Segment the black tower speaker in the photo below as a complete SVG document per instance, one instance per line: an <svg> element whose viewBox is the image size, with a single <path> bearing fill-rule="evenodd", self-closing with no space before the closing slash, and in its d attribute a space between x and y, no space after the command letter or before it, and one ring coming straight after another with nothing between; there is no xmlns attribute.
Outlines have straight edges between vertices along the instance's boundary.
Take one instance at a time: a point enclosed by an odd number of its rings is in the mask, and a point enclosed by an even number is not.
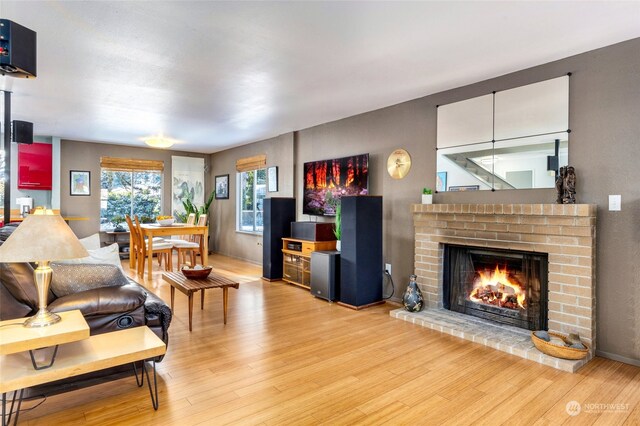
<svg viewBox="0 0 640 426"><path fill-rule="evenodd" d="M29 78L30 77L36 77L36 63L37 37L35 32L12 21L5 19L0 19L0 73L15 77Z"/></svg>
<svg viewBox="0 0 640 426"><path fill-rule="evenodd" d="M291 228L291 222L295 221L296 211L295 198L264 198L263 221L264 225L263 234L263 278L269 280L280 280L283 275L283 266L282 239L290 236Z"/></svg>
<svg viewBox="0 0 640 426"><path fill-rule="evenodd" d="M374 196L350 196L341 198L341 224L342 228L340 262L340 304L356 309L382 302L383 267L382 238L382 197Z"/></svg>
<svg viewBox="0 0 640 426"><path fill-rule="evenodd" d="M12 121L13 131L13 142L25 144L33 144L33 123L24 121L14 120Z"/></svg>

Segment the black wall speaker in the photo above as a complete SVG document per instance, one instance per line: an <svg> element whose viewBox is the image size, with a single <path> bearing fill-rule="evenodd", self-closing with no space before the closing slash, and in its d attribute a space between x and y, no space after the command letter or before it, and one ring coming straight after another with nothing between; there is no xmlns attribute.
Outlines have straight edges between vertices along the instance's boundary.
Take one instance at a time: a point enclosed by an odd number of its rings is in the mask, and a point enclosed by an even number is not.
<svg viewBox="0 0 640 426"><path fill-rule="evenodd" d="M12 21L5 19L0 19L0 72L4 75L23 78L36 77L36 63L37 37L35 32Z"/></svg>
<svg viewBox="0 0 640 426"><path fill-rule="evenodd" d="M33 123L24 121L15 120L12 121L13 133L13 142L25 144L33 144Z"/></svg>
<svg viewBox="0 0 640 426"><path fill-rule="evenodd" d="M382 229L382 197L376 196L349 196L341 198L341 232L340 275L340 303L353 308L365 307L382 301L383 268Z"/></svg>
<svg viewBox="0 0 640 426"><path fill-rule="evenodd" d="M263 278L270 280L278 280L282 278L283 274L283 267L282 238L290 237L291 222L295 221L296 209L295 198L285 198L275 197L264 199L263 214Z"/></svg>

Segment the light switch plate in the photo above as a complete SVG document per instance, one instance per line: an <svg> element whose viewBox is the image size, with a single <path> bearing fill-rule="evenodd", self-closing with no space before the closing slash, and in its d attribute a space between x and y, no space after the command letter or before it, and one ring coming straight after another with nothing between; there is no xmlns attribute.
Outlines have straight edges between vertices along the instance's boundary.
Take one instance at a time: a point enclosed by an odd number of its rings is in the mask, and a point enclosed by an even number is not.
<svg viewBox="0 0 640 426"><path fill-rule="evenodd" d="M609 195L609 211L621 211L621 195Z"/></svg>

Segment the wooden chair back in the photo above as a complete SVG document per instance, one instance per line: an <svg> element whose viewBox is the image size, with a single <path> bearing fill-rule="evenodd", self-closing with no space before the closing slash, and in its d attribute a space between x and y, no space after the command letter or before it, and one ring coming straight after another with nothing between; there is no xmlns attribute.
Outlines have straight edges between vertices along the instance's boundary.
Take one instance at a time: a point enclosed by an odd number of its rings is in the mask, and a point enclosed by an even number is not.
<svg viewBox="0 0 640 426"><path fill-rule="evenodd" d="M199 226L206 226L208 218L209 217L205 214L201 214L199 217L196 225ZM192 237L192 241L195 242L200 243L203 236L204 235L198 234L190 236Z"/></svg>
<svg viewBox="0 0 640 426"><path fill-rule="evenodd" d="M139 230L135 224L133 222L130 216L129 215L125 215L125 219L129 228L131 239L135 246L135 249L139 249L140 245ZM137 223L137 215L135 218ZM131 251L134 248L130 248Z"/></svg>
<svg viewBox="0 0 640 426"><path fill-rule="evenodd" d="M186 223L188 225L194 225L196 220L196 214L194 213L190 213L187 218ZM188 241L193 241L192 235L181 235L177 237L181 240Z"/></svg>

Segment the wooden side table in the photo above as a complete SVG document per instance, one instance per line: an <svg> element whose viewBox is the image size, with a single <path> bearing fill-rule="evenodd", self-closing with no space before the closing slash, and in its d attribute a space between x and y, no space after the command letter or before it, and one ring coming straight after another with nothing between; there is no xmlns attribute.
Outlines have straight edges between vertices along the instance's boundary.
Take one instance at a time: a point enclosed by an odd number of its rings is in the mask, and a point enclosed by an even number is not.
<svg viewBox="0 0 640 426"><path fill-rule="evenodd" d="M239 289L239 283L216 274L212 272L206 279L192 279L186 278L181 272L163 272L163 279L171 284L171 308L173 312L175 288L184 294L188 296L189 304L189 331L192 331L193 295L193 293L201 290L201 310L204 310L204 290L212 288L222 288L223 292L223 310L224 324L228 323L227 322L228 294L228 288Z"/></svg>
<svg viewBox="0 0 640 426"><path fill-rule="evenodd" d="M3 425L9 424L11 415L5 423L7 393L14 391L14 401L19 390L20 392L14 424L17 424L17 417L22 399L22 391L26 388L124 364L133 363L138 386L143 387L145 374L154 410L158 408L158 397L155 361L155 357L165 354L166 350L166 344L146 326L141 326L93 336L85 339L61 345L56 362L50 368L39 370L33 370L29 364L28 357L24 351L0 356L0 393L2 397L2 405ZM142 361L142 377L139 381L135 362ZM153 389L150 377L151 373L147 371L146 361L152 362L153 376ZM65 317L59 323L65 322Z"/></svg>
<svg viewBox="0 0 640 426"><path fill-rule="evenodd" d="M80 310L73 310L59 313L61 319L58 323L45 327L24 327L25 318L4 321L0 322L0 355L6 355L28 351L32 359L33 369L38 370L48 368L54 363L58 346L64 344L90 338L90 330ZM50 365L37 365L33 351L45 347L55 347Z"/></svg>

